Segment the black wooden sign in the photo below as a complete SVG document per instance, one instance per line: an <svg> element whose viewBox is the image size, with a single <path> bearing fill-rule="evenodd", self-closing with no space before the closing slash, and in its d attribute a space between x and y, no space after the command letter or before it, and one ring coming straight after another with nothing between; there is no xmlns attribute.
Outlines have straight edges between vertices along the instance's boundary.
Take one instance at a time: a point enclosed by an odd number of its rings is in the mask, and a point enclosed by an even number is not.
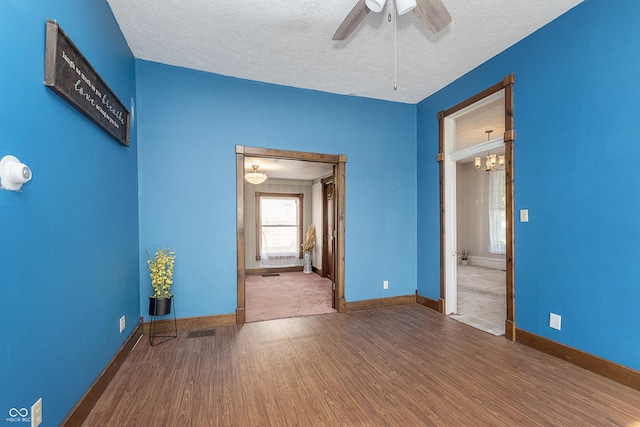
<svg viewBox="0 0 640 427"><path fill-rule="evenodd" d="M128 111L95 70L55 21L48 19L46 27L45 78L43 83L85 115L123 145L129 146L129 140L130 116Z"/></svg>

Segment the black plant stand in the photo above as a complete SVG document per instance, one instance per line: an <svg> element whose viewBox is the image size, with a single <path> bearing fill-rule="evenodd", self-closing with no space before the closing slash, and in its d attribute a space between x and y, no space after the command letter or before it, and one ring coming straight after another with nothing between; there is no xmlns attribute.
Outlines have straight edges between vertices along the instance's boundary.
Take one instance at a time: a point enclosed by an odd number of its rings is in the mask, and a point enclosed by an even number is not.
<svg viewBox="0 0 640 427"><path fill-rule="evenodd" d="M151 321L149 339L151 346L163 343L177 337L177 324L175 311L175 302L173 302L172 313L173 313L174 333L173 335L160 335L154 334L154 328L155 318L158 317L155 313L157 313L157 311L153 314L150 313ZM163 338L158 342L153 342L157 338ZM157 308L154 304L154 310Z"/></svg>

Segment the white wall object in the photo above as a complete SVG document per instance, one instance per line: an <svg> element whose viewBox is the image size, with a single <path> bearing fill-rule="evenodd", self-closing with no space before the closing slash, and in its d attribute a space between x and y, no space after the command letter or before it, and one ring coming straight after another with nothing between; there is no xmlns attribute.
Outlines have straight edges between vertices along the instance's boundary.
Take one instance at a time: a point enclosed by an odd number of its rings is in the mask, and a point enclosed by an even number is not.
<svg viewBox="0 0 640 427"><path fill-rule="evenodd" d="M28 182L32 177L32 173L29 167L21 162L14 156L10 155L5 155L0 162L0 187L8 190L19 191L24 183Z"/></svg>

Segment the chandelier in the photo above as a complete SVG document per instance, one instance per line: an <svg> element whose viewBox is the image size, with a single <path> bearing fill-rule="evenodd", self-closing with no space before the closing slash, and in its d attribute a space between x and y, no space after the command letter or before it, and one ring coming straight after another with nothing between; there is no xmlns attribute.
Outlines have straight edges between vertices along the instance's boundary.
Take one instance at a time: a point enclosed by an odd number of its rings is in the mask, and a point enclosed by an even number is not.
<svg viewBox="0 0 640 427"><path fill-rule="evenodd" d="M257 165L252 165L252 170L246 173L245 176L245 180L250 183L253 184L260 184L264 182L267 178L266 174L263 172L258 170L259 166Z"/></svg>
<svg viewBox="0 0 640 427"><path fill-rule="evenodd" d="M475 157L474 162L475 167L478 172L497 170L501 170L504 168L505 160L505 155L488 154L485 158L484 165L481 157ZM494 130L487 130L487 141L491 140L490 139L490 135Z"/></svg>

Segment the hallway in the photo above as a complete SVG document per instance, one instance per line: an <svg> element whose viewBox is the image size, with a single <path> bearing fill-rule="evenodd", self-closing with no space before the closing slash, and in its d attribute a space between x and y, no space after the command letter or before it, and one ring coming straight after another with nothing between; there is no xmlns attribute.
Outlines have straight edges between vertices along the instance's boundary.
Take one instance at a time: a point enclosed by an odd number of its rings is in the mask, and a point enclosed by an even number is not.
<svg viewBox="0 0 640 427"><path fill-rule="evenodd" d="M494 335L504 335L505 331L506 307L506 295L505 272L502 270L469 265L458 265L457 270L458 309L456 314L449 316L454 319Z"/></svg>

